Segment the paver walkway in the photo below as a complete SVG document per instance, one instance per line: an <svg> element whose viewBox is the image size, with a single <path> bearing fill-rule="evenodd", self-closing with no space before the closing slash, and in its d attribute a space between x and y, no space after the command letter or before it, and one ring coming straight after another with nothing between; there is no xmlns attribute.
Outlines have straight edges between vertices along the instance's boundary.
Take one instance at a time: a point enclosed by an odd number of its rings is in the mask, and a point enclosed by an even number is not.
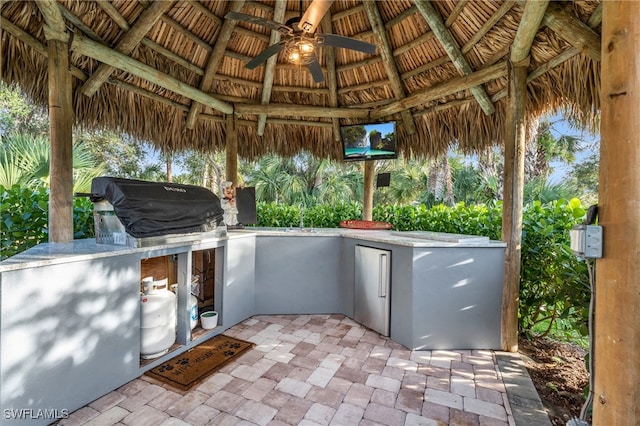
<svg viewBox="0 0 640 426"><path fill-rule="evenodd" d="M68 418L60 421L59 425L129 425L133 426L206 425L391 425L515 425L502 376L498 368L494 352L486 350L455 350L411 351L342 315L274 315L253 317L225 331L227 335L254 342L255 347L190 391L179 391L146 376L134 380L71 414Z"/></svg>

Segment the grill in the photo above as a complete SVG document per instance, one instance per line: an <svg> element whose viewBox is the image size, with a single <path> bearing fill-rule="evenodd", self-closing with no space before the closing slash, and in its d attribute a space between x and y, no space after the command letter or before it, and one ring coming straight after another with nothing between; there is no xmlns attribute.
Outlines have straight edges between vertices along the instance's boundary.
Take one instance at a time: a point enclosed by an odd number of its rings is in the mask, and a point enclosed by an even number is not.
<svg viewBox="0 0 640 426"><path fill-rule="evenodd" d="M93 180L90 195L97 213L104 212L98 216L105 218L114 213L123 227L127 237L138 241L135 245L143 245L141 239L157 242L168 240L167 236L172 236L171 240L192 240L197 238L197 234L220 231L223 214L219 198L206 188L197 186L162 182L152 182L111 177L98 177ZM100 220L96 224L96 238L100 239ZM113 209L113 213L103 214L110 209L104 209L106 201ZM116 244L132 245L131 241L127 242L119 241L116 235ZM108 227L113 229L112 221Z"/></svg>

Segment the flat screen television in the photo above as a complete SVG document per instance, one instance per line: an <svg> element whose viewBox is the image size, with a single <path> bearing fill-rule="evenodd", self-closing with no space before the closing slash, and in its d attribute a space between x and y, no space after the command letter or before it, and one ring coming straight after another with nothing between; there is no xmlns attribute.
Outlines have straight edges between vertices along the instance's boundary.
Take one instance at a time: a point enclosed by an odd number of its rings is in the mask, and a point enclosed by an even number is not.
<svg viewBox="0 0 640 426"><path fill-rule="evenodd" d="M343 159L346 161L356 161L386 159L393 159L397 158L396 121L388 121L388 122L348 125L341 126L341 135L343 151Z"/></svg>

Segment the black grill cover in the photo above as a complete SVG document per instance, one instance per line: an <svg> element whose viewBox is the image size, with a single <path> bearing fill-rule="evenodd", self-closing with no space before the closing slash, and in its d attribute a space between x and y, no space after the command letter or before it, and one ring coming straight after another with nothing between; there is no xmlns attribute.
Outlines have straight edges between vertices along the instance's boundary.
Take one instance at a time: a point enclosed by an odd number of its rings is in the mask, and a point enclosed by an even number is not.
<svg viewBox="0 0 640 426"><path fill-rule="evenodd" d="M145 181L110 177L93 178L91 196L93 201L104 199L113 205L115 213L124 226L127 233L132 236L138 238L180 233L204 232L214 230L222 220L223 214L219 198L206 188L192 185Z"/></svg>

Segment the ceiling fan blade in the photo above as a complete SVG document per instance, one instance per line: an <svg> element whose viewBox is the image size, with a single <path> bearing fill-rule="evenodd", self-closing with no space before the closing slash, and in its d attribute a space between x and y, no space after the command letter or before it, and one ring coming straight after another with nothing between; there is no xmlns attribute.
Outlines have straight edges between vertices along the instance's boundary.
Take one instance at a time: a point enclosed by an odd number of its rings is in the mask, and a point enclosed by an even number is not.
<svg viewBox="0 0 640 426"><path fill-rule="evenodd" d="M284 41L270 46L255 57L247 63L245 64L245 68L250 69L254 69L266 61L272 56L278 53L284 49L285 43Z"/></svg>
<svg viewBox="0 0 640 426"><path fill-rule="evenodd" d="M225 15L225 19L236 20L241 21L264 26L269 28L280 32L283 34L288 35L293 33L293 29L283 24L269 19L246 14L235 12L230 12Z"/></svg>
<svg viewBox="0 0 640 426"><path fill-rule="evenodd" d="M352 38L337 35L333 34L318 34L319 43L327 46L344 48L358 51L370 54L375 54L376 50L376 46L370 43L365 42Z"/></svg>
<svg viewBox="0 0 640 426"><path fill-rule="evenodd" d="M326 13L332 5L333 0L313 0L309 7L307 8L298 25L300 29L309 33L314 33L317 27Z"/></svg>
<svg viewBox="0 0 640 426"><path fill-rule="evenodd" d="M324 81L324 76L321 67L316 57L312 62L307 65L308 69L313 78L315 83L320 83Z"/></svg>

